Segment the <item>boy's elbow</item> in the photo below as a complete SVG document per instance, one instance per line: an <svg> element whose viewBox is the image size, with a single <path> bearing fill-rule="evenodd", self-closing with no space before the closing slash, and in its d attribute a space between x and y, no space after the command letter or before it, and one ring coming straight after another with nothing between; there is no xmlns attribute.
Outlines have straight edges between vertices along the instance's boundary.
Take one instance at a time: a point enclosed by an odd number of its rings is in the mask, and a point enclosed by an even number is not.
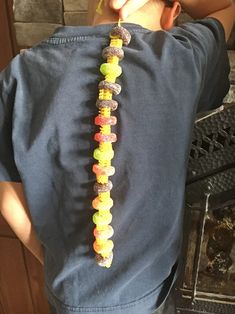
<svg viewBox="0 0 235 314"><path fill-rule="evenodd" d="M223 7L218 10L224 10L225 9L234 7L235 3L235 0L227 0L223 5Z"/></svg>

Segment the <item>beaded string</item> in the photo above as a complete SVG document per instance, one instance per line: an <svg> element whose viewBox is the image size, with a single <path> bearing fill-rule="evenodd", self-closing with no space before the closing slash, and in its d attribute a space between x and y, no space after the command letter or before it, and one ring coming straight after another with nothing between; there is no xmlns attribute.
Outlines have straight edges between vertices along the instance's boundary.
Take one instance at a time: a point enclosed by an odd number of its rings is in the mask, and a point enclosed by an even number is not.
<svg viewBox="0 0 235 314"><path fill-rule="evenodd" d="M102 9L103 0L100 0L96 9L96 12L101 15L102 15L103 12Z"/></svg>
<svg viewBox="0 0 235 314"><path fill-rule="evenodd" d="M94 140L99 142L99 147L94 150L93 157L99 162L93 165L92 170L96 175L96 182L94 185L94 190L98 195L92 202L92 207L98 211L93 216L93 221L96 226L94 232L95 240L93 244L93 248L96 253L95 259L98 265L103 267L110 268L112 263L114 243L109 239L113 236L114 231L111 225L112 217L110 210L113 206L113 201L110 196L110 192L112 188L112 183L109 179L115 172L115 168L111 164L114 154L112 143L116 142L117 138L116 134L111 132L111 126L116 125L117 121L116 117L111 115L111 111L115 111L118 106L118 102L112 98L113 94L118 95L121 91L121 86L116 83L116 78L122 74L122 69L119 65L119 61L124 58L124 52L122 48L123 44L128 45L131 39L131 35L125 28L121 27L121 21L119 18L118 25L113 28L110 33L110 45L102 50L103 59L108 59L106 63L101 64L100 71L106 78L99 83L99 96L96 105L99 109L99 113L95 120L95 124L100 126L100 131L94 135ZM100 0L96 12L102 15L102 6L103 0Z"/></svg>

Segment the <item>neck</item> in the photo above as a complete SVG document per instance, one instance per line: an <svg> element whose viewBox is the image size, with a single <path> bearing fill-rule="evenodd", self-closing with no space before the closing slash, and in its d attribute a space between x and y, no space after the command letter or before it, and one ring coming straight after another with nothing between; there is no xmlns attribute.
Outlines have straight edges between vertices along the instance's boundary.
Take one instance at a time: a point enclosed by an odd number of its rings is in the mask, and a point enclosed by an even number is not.
<svg viewBox="0 0 235 314"><path fill-rule="evenodd" d="M139 24L143 27L153 31L160 30L162 29L160 23L161 14L164 6L161 2L156 2L152 2L147 3L139 10L129 16L122 22ZM114 10L110 9L108 5L103 5L102 10L103 11L102 15L95 12L97 5L94 5L94 3L92 0L92 5L89 9L88 17L89 23L92 26L100 24L117 23L119 18L119 16Z"/></svg>

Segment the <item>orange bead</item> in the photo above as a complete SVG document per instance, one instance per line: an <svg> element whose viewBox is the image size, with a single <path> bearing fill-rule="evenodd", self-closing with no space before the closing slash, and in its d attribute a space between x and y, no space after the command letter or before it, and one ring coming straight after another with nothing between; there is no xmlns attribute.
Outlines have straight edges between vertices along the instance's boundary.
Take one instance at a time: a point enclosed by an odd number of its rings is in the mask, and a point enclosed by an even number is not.
<svg viewBox="0 0 235 314"><path fill-rule="evenodd" d="M94 251L99 254L106 254L112 251L114 246L113 241L111 240L107 240L105 243L99 244L95 241L93 244Z"/></svg>

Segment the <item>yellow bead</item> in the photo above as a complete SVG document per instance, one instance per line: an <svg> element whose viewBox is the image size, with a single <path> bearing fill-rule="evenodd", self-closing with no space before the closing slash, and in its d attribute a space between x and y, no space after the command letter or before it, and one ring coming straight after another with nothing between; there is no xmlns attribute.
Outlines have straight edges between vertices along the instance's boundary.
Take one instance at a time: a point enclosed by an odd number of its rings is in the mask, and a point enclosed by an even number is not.
<svg viewBox="0 0 235 314"><path fill-rule="evenodd" d="M93 155L94 159L99 160L109 160L113 159L114 155L114 151L112 150L102 151L98 148L97 147L94 151Z"/></svg>
<svg viewBox="0 0 235 314"><path fill-rule="evenodd" d="M115 83L116 79L116 77L110 74L105 76L105 81L106 81L110 82Z"/></svg>
<svg viewBox="0 0 235 314"><path fill-rule="evenodd" d="M115 64L107 63L103 63L100 68L100 72L104 75L112 75L117 77L121 75L122 73L122 69L119 65Z"/></svg>
<svg viewBox="0 0 235 314"><path fill-rule="evenodd" d="M99 210L98 212L95 213L92 218L94 223L95 224L99 226L109 225L112 220L112 215L108 210L106 214L100 214Z"/></svg>
<svg viewBox="0 0 235 314"><path fill-rule="evenodd" d="M99 193L98 196L100 200L100 201L104 202L107 201L110 197L110 191L107 192Z"/></svg>
<svg viewBox="0 0 235 314"><path fill-rule="evenodd" d="M113 200L110 198L106 199L108 200L102 201L98 198L100 197L96 197L93 201L92 204L93 208L97 209L98 210L104 210L102 211L109 210L113 205Z"/></svg>
<svg viewBox="0 0 235 314"><path fill-rule="evenodd" d="M104 90L104 98L102 99L107 100L111 100L112 98L112 92L108 90Z"/></svg>
<svg viewBox="0 0 235 314"><path fill-rule="evenodd" d="M108 183L108 176L101 175L103 176L100 175L98 176L97 177L97 182L100 183L105 184L103 183Z"/></svg>
<svg viewBox="0 0 235 314"><path fill-rule="evenodd" d="M105 108L101 108L100 110L100 114L104 116L105 117L109 117L111 113L111 109L109 108L103 107Z"/></svg>
<svg viewBox="0 0 235 314"><path fill-rule="evenodd" d="M103 151L110 151L108 150L112 149L112 143L110 142L100 142L99 145L100 150Z"/></svg>
<svg viewBox="0 0 235 314"><path fill-rule="evenodd" d="M122 48L123 44L123 43L122 39L114 38L111 37L110 47L115 47Z"/></svg>
<svg viewBox="0 0 235 314"><path fill-rule="evenodd" d="M104 134L110 134L111 132L111 126L109 125L105 125L101 126L101 133Z"/></svg>
<svg viewBox="0 0 235 314"><path fill-rule="evenodd" d="M107 61L108 63L117 64L119 63L119 58L116 56L111 56L107 58Z"/></svg>
<svg viewBox="0 0 235 314"><path fill-rule="evenodd" d="M98 245L102 245L106 243L105 242L107 241L107 238L100 238L96 237L96 241Z"/></svg>

